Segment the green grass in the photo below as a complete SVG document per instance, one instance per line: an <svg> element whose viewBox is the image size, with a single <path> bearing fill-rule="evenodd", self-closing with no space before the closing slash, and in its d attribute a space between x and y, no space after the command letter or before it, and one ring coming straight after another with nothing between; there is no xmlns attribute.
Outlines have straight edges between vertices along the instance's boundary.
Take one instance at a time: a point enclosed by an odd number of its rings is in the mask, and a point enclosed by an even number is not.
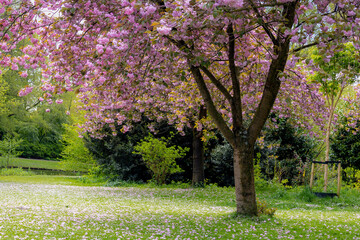
<svg viewBox="0 0 360 240"><path fill-rule="evenodd" d="M30 168L41 169L45 169L60 170L60 168L59 161L42 160L34 159L16 158L10 162L10 166L13 167L21 167L25 169ZM0 157L0 162L4 162L4 158L2 157Z"/></svg>
<svg viewBox="0 0 360 240"><path fill-rule="evenodd" d="M90 182L82 182L78 179L82 178L78 176L66 176L60 175L61 176L50 175L34 175L32 176L0 176L0 183L8 183L29 184L57 185L76 186L102 186L106 183L102 182L98 182L96 183Z"/></svg>
<svg viewBox="0 0 360 240"><path fill-rule="evenodd" d="M343 189L341 198L325 199L309 197L307 190L295 189L285 190L272 187L258 191L258 197L269 202L271 206L279 208L273 217L263 216L259 218L246 218L234 217L235 205L233 188L221 188L214 186L209 186L205 188L184 188L186 185L177 185L157 187L150 184L139 185L131 184L124 187L97 187L90 183L86 187L74 177L44 176L26 176L24 177L0 177L0 239L146 239L301 239L360 239L360 193L352 189Z"/></svg>

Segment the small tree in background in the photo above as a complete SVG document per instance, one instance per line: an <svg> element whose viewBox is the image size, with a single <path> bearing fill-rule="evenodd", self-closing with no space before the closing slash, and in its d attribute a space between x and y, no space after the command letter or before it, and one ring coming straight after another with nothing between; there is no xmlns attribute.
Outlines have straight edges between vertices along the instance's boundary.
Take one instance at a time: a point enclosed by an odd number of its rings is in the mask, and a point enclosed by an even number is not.
<svg viewBox="0 0 360 240"><path fill-rule="evenodd" d="M165 183L167 177L171 174L183 171L176 163L175 159L183 157L189 149L173 146L167 147L166 138L157 139L150 135L140 142L134 147L134 153L141 155L143 160L152 173L153 179L156 183L160 185Z"/></svg>
<svg viewBox="0 0 360 240"><path fill-rule="evenodd" d="M66 123L65 128L65 132L62 136L62 141L65 146L61 154L62 159L61 160L61 169L69 171L76 171L85 172L87 171L96 165L96 163L92 156L90 152L85 146L83 139L78 137L78 134L75 126L67 125Z"/></svg>
<svg viewBox="0 0 360 240"><path fill-rule="evenodd" d="M311 57L314 61L315 65L318 69L312 77L312 80L321 84L321 91L323 94L329 110L325 132L325 157L324 161L326 162L330 160L330 139L334 126L336 111L340 101L343 100L345 91L349 87L350 87L357 81L360 74L360 69L359 60L360 56L351 42L343 45L343 50L337 52L332 56L325 55L323 51L315 51ZM328 173L328 165L324 164L324 191L327 191Z"/></svg>
<svg viewBox="0 0 360 240"><path fill-rule="evenodd" d="M17 151L18 148L22 142L22 139L18 139L14 137L12 137L6 136L4 140L0 141L0 153L3 158L3 165L7 168L9 167L11 162L13 162L15 158L21 154L21 152Z"/></svg>

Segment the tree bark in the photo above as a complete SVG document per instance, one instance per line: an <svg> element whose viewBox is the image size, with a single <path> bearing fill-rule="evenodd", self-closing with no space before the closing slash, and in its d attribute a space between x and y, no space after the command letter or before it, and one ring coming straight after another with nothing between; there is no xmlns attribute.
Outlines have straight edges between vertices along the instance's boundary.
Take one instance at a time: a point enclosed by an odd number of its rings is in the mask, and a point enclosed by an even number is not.
<svg viewBox="0 0 360 240"><path fill-rule="evenodd" d="M196 128L194 124L193 125L193 166L192 185L195 186L203 186L205 178L204 173L204 144L202 140L203 134L204 133L200 130L199 132ZM201 105L199 109L199 117L198 115L199 120L206 118L207 112L205 106Z"/></svg>
<svg viewBox="0 0 360 240"><path fill-rule="evenodd" d="M237 213L244 215L248 215L252 216L257 215L257 209L255 188L254 177L253 158L254 160L254 147L246 143L243 142L234 148L234 173L235 185L236 203Z"/></svg>
<svg viewBox="0 0 360 240"><path fill-rule="evenodd" d="M202 136L202 131L197 131L194 127L193 130L193 166L192 185L195 186L203 186L204 182L204 156Z"/></svg>

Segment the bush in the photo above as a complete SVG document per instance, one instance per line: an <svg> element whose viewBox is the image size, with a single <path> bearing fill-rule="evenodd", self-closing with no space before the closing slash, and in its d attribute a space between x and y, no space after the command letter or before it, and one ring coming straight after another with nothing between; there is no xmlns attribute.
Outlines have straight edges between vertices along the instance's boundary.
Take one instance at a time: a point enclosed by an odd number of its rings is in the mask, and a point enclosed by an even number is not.
<svg viewBox="0 0 360 240"><path fill-rule="evenodd" d="M110 181L148 181L151 177L139 155L133 154L133 145L141 140L143 136L148 134L146 127L139 123L134 126L131 131L125 134L118 133L115 137L109 132L103 139L90 138L86 138L85 146L87 147L101 169L100 170L105 177ZM105 133L111 129L104 128ZM119 132L121 128L117 125Z"/></svg>
<svg viewBox="0 0 360 240"><path fill-rule="evenodd" d="M3 168L2 170L1 168L0 175L3 176L28 176L35 175L32 172L23 170L22 168Z"/></svg>
<svg viewBox="0 0 360 240"><path fill-rule="evenodd" d="M176 163L175 159L184 157L189 149L188 148L174 147L176 146L167 147L166 138L157 139L150 135L140 142L134 147L134 153L141 155L145 165L149 168L152 173L153 179L156 183L160 185L165 183L167 177L171 174L183 171Z"/></svg>
<svg viewBox="0 0 360 240"><path fill-rule="evenodd" d="M73 171L86 172L95 166L96 163L89 151L85 146L84 140L78 136L75 126L65 125L65 132L62 136L62 142L64 146L61 156L62 158L60 164L62 170L69 171Z"/></svg>
<svg viewBox="0 0 360 240"><path fill-rule="evenodd" d="M268 203L264 200L259 200L257 197L257 204L258 216L262 215L266 215L273 216L275 213L277 209L278 208L275 208L269 207Z"/></svg>

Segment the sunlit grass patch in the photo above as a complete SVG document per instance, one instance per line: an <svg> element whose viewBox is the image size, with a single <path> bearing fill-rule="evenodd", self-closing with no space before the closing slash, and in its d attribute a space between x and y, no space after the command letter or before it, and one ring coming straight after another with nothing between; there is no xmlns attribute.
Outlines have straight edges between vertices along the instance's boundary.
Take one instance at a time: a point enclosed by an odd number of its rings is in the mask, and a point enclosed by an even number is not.
<svg viewBox="0 0 360 240"><path fill-rule="evenodd" d="M30 171L25 171L21 168L4 168L0 169L0 176L28 176L35 175Z"/></svg>
<svg viewBox="0 0 360 240"><path fill-rule="evenodd" d="M0 182L17 183L37 184L41 184L62 185L83 186L100 186L104 185L104 182L92 183L84 183L78 180L80 178L76 176L61 176L39 175L32 175L30 176L0 176Z"/></svg>
<svg viewBox="0 0 360 240"><path fill-rule="evenodd" d="M10 166L13 167L20 167L26 169L24 168L47 169L60 170L60 168L59 161L41 160L35 159L15 158L10 162ZM0 157L0 162L2 161L3 157Z"/></svg>

